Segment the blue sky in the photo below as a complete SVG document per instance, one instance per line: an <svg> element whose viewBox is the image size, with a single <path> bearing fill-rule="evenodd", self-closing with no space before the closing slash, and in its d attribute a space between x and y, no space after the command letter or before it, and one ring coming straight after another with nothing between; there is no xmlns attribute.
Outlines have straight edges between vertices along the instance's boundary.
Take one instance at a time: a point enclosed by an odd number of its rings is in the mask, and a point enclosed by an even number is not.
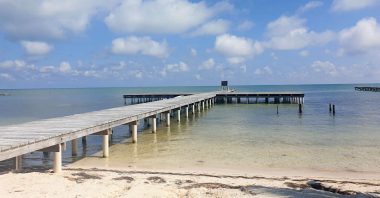
<svg viewBox="0 0 380 198"><path fill-rule="evenodd" d="M141 0L68 0L64 1L58 0L0 0L0 88L78 87L150 86L187 85L218 85L220 80L228 80L233 84L303 84L326 83L357 83L380 82L380 1L376 0L287 1L275 0L194 1L180 0L145 1Z"/></svg>

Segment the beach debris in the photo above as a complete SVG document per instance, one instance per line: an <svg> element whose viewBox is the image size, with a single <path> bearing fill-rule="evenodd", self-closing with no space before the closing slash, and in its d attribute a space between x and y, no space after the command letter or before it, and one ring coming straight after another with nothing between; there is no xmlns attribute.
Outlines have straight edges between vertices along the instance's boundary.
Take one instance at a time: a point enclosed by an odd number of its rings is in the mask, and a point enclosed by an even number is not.
<svg viewBox="0 0 380 198"><path fill-rule="evenodd" d="M118 177L111 179L114 180L124 180L128 183L130 183L135 180L134 179L133 177L125 176L120 176L122 177Z"/></svg>
<svg viewBox="0 0 380 198"><path fill-rule="evenodd" d="M151 176L153 177L148 177L147 180L152 182L155 183L166 183L166 180L160 177L156 176Z"/></svg>
<svg viewBox="0 0 380 198"><path fill-rule="evenodd" d="M82 183L86 180L91 179L101 179L103 178L99 175L93 175L83 172L80 172L71 174L73 176L77 176L74 178L68 177L64 177L72 181L76 181L78 183Z"/></svg>
<svg viewBox="0 0 380 198"><path fill-rule="evenodd" d="M194 188L198 188L215 189L220 189L218 188L227 189L234 189L239 190L242 192L252 195L256 195L256 193L255 193L251 190L250 189L251 186L243 186L239 185L235 186L226 184L218 183L197 183L187 186L183 187L183 189L189 190Z"/></svg>
<svg viewBox="0 0 380 198"><path fill-rule="evenodd" d="M330 192L342 195L357 195L362 194L354 191L342 190L341 189L330 186L328 186L324 184L319 181L315 180L311 180L306 183L308 186L314 189L319 190Z"/></svg>

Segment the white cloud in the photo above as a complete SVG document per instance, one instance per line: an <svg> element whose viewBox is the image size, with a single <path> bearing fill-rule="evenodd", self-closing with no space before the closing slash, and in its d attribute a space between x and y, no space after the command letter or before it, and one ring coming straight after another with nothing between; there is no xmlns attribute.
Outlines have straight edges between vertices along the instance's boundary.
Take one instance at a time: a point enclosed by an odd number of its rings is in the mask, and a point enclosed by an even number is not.
<svg viewBox="0 0 380 198"><path fill-rule="evenodd" d="M229 22L225 20L221 19L217 19L219 20L214 20L204 24L197 29L189 35L195 36L206 35L215 35L222 34L227 32L229 28Z"/></svg>
<svg viewBox="0 0 380 198"><path fill-rule="evenodd" d="M104 10L113 5L113 1L91 0L84 0L80 1L74 0L67 0L63 1L59 0L20 1L8 0L0 0L0 18L1 28L9 37L21 40L39 40L64 38L67 33L79 33L84 31L88 25L92 17L100 10Z"/></svg>
<svg viewBox="0 0 380 198"><path fill-rule="evenodd" d="M334 0L332 4L332 10L335 11L349 11L362 9L370 7L375 5L379 3L379 1L377 0Z"/></svg>
<svg viewBox="0 0 380 198"><path fill-rule="evenodd" d="M68 73L72 71L71 66L68 62L61 62L61 63L59 67L60 68L58 68L61 73Z"/></svg>
<svg viewBox="0 0 380 198"><path fill-rule="evenodd" d="M192 49L191 47L190 52L192 56L197 56L197 50L193 48Z"/></svg>
<svg viewBox="0 0 380 198"><path fill-rule="evenodd" d="M138 70L134 70L136 71L131 71L130 74L131 75L135 77L135 78L139 78L139 79L143 77L143 72Z"/></svg>
<svg viewBox="0 0 380 198"><path fill-rule="evenodd" d="M28 70L34 70L37 68L32 64L27 64L25 61L21 60L5 60L7 61L0 62L0 69L9 70L21 71Z"/></svg>
<svg viewBox="0 0 380 198"><path fill-rule="evenodd" d="M166 42L164 41L160 43L151 39L150 37L141 37L129 36L131 37L123 38L118 38L113 40L112 43L112 52L115 54L120 54L118 55L127 54L136 54L140 53L140 54L152 56L160 58L163 58L168 56L169 52Z"/></svg>
<svg viewBox="0 0 380 198"><path fill-rule="evenodd" d="M309 51L307 50L303 50L299 52L299 55L305 57L309 56Z"/></svg>
<svg viewBox="0 0 380 198"><path fill-rule="evenodd" d="M260 43L247 38L234 36L235 35L226 34L224 34L217 37L215 43L215 50L219 52L227 57L229 62L242 63L245 59L246 58L251 57L259 54L263 52L263 48Z"/></svg>
<svg viewBox="0 0 380 198"><path fill-rule="evenodd" d="M227 58L227 61L231 64L237 65L238 64L244 63L246 60L246 58L240 57L229 57L231 58Z"/></svg>
<svg viewBox="0 0 380 198"><path fill-rule="evenodd" d="M254 23L248 20L246 20L242 22L238 25L237 29L241 31L246 31L252 29L254 25Z"/></svg>
<svg viewBox="0 0 380 198"><path fill-rule="evenodd" d="M14 81L15 79L13 76L7 73L0 73L0 79L2 79L10 81Z"/></svg>
<svg viewBox="0 0 380 198"><path fill-rule="evenodd" d="M257 68L254 73L254 74L259 75L272 75L272 73L273 73L271 68L269 66L265 66L262 68Z"/></svg>
<svg viewBox="0 0 380 198"><path fill-rule="evenodd" d="M196 74L194 77L197 79L195 80L201 80L202 79L200 74Z"/></svg>
<svg viewBox="0 0 380 198"><path fill-rule="evenodd" d="M269 23L267 26L268 31L266 35L270 37L269 41L265 43L265 46L269 48L281 50L290 50L301 49L308 46L313 45L321 45L325 44L329 42L335 38L335 33L328 31L317 33L319 32L309 31L305 24L306 20L300 18L296 16L282 16L274 21Z"/></svg>
<svg viewBox="0 0 380 198"><path fill-rule="evenodd" d="M49 53L53 48L52 46L45 42L33 41L21 41L21 43L24 49L28 55L44 55Z"/></svg>
<svg viewBox="0 0 380 198"><path fill-rule="evenodd" d="M200 69L206 70L210 70L214 68L215 64L215 63L214 59L210 58L209 59L203 62L202 63L200 67Z"/></svg>
<svg viewBox="0 0 380 198"><path fill-rule="evenodd" d="M317 72L321 72L328 75L332 76L336 76L338 74L338 70L336 66L332 63L328 61L314 61L311 66L314 71Z"/></svg>
<svg viewBox="0 0 380 198"><path fill-rule="evenodd" d="M135 0L124 0L119 6L112 10L105 20L105 22L109 28L117 32L128 32L151 33L183 33L204 23L221 12L232 9L232 5L224 1L216 4L210 7L207 6L205 2L191 2L187 0L169 0L161 1L155 0L151 1Z"/></svg>
<svg viewBox="0 0 380 198"><path fill-rule="evenodd" d="M180 63L171 64L167 64L160 72L160 73L162 76L166 76L168 72L169 73L180 72L185 72L189 70L189 68L187 64L183 62L178 62Z"/></svg>
<svg viewBox="0 0 380 198"><path fill-rule="evenodd" d="M321 1L311 1L309 2L298 9L298 12L306 12L313 9L323 6L323 2Z"/></svg>
<svg viewBox="0 0 380 198"><path fill-rule="evenodd" d="M350 28L342 30L339 34L339 41L342 47L341 52L344 54L354 54L367 53L375 51L380 50L380 27L375 18L364 18L356 23L356 25Z"/></svg>

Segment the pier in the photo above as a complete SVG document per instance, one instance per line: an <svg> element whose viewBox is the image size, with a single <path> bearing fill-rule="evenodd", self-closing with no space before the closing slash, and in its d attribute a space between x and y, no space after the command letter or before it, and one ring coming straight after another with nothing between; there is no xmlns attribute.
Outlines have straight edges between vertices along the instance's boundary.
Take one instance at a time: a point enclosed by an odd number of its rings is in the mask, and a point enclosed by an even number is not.
<svg viewBox="0 0 380 198"><path fill-rule="evenodd" d="M355 90L358 91L365 91L376 92L380 92L380 87L355 87Z"/></svg>
<svg viewBox="0 0 380 198"><path fill-rule="evenodd" d="M231 104L235 103L240 104L255 104L259 103L272 104L304 104L304 93L294 92L248 92L224 91L216 92L215 101L218 104ZM171 93L165 94L166 93L158 94L154 94L148 93L146 94L127 94L123 96L124 100L124 104L136 104L143 103L181 96L188 96L194 94L189 93L175 94Z"/></svg>
<svg viewBox="0 0 380 198"><path fill-rule="evenodd" d="M166 126L170 127L171 111L177 112L177 119L179 122L182 112L187 118L190 112L194 113L199 112L207 109L213 106L215 101L216 92L211 92L207 93L203 93L140 104L126 106L79 114L19 124L0 127L0 161L14 158L15 164L15 170L20 170L22 167L22 155L36 151L45 152L54 152L53 170L57 173L61 172L62 166L62 151L64 150L66 142L71 141L72 149L72 155L76 155L77 147L76 149L78 139L90 135L98 135L103 136L103 157L109 157L109 137L112 132L112 128L122 125L128 125L132 135L132 142L137 143L137 128L138 120L146 118L151 119L152 126L152 132L156 133L156 119L159 117L164 117L166 122Z"/></svg>
<svg viewBox="0 0 380 198"><path fill-rule="evenodd" d="M153 134L157 128L157 119L165 120L166 127L170 127L171 115L175 112L177 121L181 121L181 115L188 118L189 113L195 114L208 109L212 107L216 104L232 104L230 103L251 104L263 103L270 104L298 104L300 114L304 101L304 94L296 92L237 92L229 90L221 90L221 91L193 94L189 93L149 94L131 94L123 96L126 105L128 100L132 105L73 115L30 122L22 124L12 125L0 127L0 161L14 158L15 170L22 170L22 155L33 152L54 152L53 170L57 173L61 172L62 168L62 153L66 146L66 142L71 142L71 150L73 156L77 155L77 142L81 137L83 142L88 135L98 135L103 137L102 145L103 151L103 157L107 158L109 155L109 139L113 128L122 125L128 125L130 129L125 132L131 134L133 143L138 142L137 129L138 121L142 119L149 119Z"/></svg>

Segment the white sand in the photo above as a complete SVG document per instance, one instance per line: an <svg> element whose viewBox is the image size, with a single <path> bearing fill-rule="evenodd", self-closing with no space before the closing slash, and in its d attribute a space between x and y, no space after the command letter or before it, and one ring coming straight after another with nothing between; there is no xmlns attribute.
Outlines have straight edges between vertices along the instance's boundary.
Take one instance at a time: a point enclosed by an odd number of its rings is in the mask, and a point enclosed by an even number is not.
<svg viewBox="0 0 380 198"><path fill-rule="evenodd" d="M47 172L6 173L0 176L0 197L93 197L249 197L253 196L258 197L272 197L327 196L335 197L340 195L320 190L315 190L305 185L310 179L305 177L281 177L277 176L266 177L262 177L243 175L230 175L226 173L221 175L178 172L154 172L145 170L95 169L65 168L62 174L54 174ZM333 180L329 180L325 177L314 178L315 179L320 179L322 184L327 187L337 188L343 191L351 191L380 196L380 181L371 179Z"/></svg>

